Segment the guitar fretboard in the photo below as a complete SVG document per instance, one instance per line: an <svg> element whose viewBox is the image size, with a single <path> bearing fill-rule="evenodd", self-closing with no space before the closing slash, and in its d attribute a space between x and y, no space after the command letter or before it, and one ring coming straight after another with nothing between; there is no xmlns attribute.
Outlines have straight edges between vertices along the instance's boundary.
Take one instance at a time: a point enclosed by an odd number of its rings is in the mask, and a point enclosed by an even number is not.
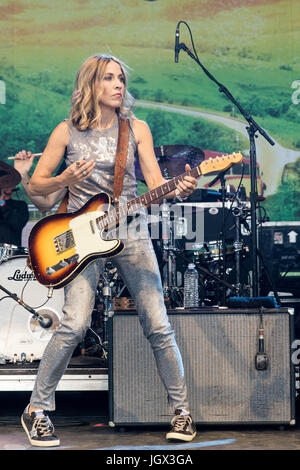
<svg viewBox="0 0 300 470"><path fill-rule="evenodd" d="M154 189L126 203L128 204L119 205L110 210L109 212L102 216L96 219L97 225L100 230L112 224L117 224L120 219L132 214L144 207L148 207L152 204L158 201L167 194L175 190L178 183L183 180L184 176L189 175L195 178L199 177L201 174L200 167L196 167L168 181Z"/></svg>

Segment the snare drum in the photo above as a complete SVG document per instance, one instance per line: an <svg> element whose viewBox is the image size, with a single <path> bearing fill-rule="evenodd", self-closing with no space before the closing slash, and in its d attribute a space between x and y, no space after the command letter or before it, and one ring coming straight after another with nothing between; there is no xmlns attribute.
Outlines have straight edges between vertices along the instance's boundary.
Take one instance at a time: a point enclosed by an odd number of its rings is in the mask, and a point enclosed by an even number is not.
<svg viewBox="0 0 300 470"><path fill-rule="evenodd" d="M209 242L200 244L200 243L193 245L191 250L187 250L187 253L190 259L197 263L208 262L217 260L223 256L223 241L211 241ZM232 255L234 251L233 245L228 245L227 243L226 248L226 255Z"/></svg>
<svg viewBox="0 0 300 470"><path fill-rule="evenodd" d="M186 250L187 254L187 255L193 262L200 263L207 261L210 259L210 253L209 248L207 243L195 243L191 248L190 250Z"/></svg>
<svg viewBox="0 0 300 470"><path fill-rule="evenodd" d="M42 328L38 320L35 320L31 313L11 298L6 295L4 291L0 291L0 296L2 300L0 302L0 354L10 361L16 359L37 360L41 359L45 348L55 329L59 325L62 314L62 309L64 302L64 289L55 289L51 298L47 299L48 289L37 281L33 273L27 266L27 256L19 255L8 259L0 264L0 281L3 286L12 293L14 293L29 306L41 314L52 319L52 325L48 328Z"/></svg>
<svg viewBox="0 0 300 470"><path fill-rule="evenodd" d="M208 248L210 255L210 259L214 260L218 259L223 256L223 242L219 240L220 241L214 241L208 242ZM226 255L232 255L233 253L233 245L226 245L226 252L225 250Z"/></svg>

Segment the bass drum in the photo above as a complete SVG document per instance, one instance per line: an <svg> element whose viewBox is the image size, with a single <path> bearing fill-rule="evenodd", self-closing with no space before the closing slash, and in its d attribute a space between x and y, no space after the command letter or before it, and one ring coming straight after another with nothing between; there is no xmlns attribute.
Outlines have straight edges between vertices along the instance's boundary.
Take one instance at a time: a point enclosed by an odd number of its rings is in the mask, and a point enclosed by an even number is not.
<svg viewBox="0 0 300 470"><path fill-rule="evenodd" d="M62 308L64 304L64 289L59 289L53 290L52 296L48 299L48 289L37 281L33 273L27 265L28 256L15 256L5 261L0 264L0 282L2 286L12 293L17 295L23 302L47 318L51 318L53 324L48 328L42 328L38 320L35 320L32 314L14 300L7 296L1 289L0 314L0 356L2 360L10 361L29 361L41 359L45 348L52 335L54 330L58 327L62 313Z"/></svg>

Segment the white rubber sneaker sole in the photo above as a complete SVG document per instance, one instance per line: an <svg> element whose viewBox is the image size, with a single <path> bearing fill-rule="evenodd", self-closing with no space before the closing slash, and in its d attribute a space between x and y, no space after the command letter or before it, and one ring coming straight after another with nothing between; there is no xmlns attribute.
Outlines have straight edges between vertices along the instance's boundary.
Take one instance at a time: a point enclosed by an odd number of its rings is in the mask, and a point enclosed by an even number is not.
<svg viewBox="0 0 300 470"><path fill-rule="evenodd" d="M58 439L50 441L37 441L33 439L32 439L24 422L23 417L22 415L21 418L21 423L24 430L27 436L29 441L32 446L43 447L50 447L59 446L60 444L60 440Z"/></svg>
<svg viewBox="0 0 300 470"><path fill-rule="evenodd" d="M195 432L191 435L179 434L175 432L170 432L166 434L166 439L183 441L188 442L194 439L197 433Z"/></svg>

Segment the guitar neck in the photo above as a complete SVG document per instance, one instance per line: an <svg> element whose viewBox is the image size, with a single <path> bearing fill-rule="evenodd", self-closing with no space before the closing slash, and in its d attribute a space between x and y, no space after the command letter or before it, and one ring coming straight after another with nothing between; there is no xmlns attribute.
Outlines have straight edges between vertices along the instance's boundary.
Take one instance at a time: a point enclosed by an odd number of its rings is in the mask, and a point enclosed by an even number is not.
<svg viewBox="0 0 300 470"><path fill-rule="evenodd" d="M166 195L171 192L175 190L178 183L183 180L184 176L189 175L195 178L199 177L201 174L200 167L195 167L195 168L180 175L175 177L154 189L132 200L127 203L127 209L128 213L135 212L135 208L137 205L137 209L141 207L148 207L152 204L162 199Z"/></svg>
<svg viewBox="0 0 300 470"><path fill-rule="evenodd" d="M123 205L119 205L118 207L111 210L104 216L97 219L98 227L102 229L111 224L119 222L119 219L125 217L134 213L143 207L148 207L154 203L158 202L166 195L171 192L175 190L178 183L183 180L184 176L189 175L197 179L201 174L200 166L194 168L178 176L177 176L154 189L130 201Z"/></svg>
<svg viewBox="0 0 300 470"><path fill-rule="evenodd" d="M100 217L96 221L100 230L119 222L120 218L124 218L134 213L143 207L148 207L152 204L160 200L167 194L175 190L177 185L187 175L197 178L204 174L228 169L235 163L240 163L243 158L241 153L234 153L230 155L223 155L205 160L198 166L180 175L175 177L156 188L122 205L117 204L117 206L104 215Z"/></svg>

